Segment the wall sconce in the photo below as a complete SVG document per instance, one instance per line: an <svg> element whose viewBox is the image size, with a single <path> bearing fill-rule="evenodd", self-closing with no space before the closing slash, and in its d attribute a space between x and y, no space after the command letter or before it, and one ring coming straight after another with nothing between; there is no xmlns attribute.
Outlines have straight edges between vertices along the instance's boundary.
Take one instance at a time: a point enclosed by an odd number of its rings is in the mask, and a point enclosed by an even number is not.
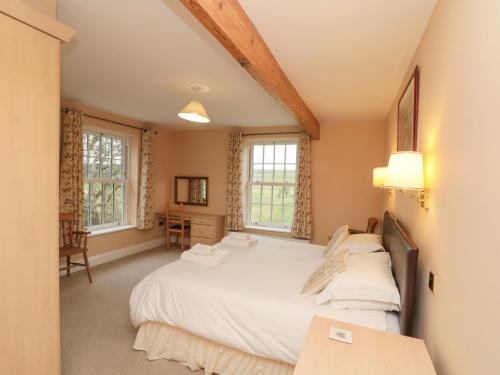
<svg viewBox="0 0 500 375"><path fill-rule="evenodd" d="M373 187L382 189L388 192L388 193L391 197L393 194L392 189L387 188L385 187L385 183L387 178L388 168L386 167L378 167L373 169L373 174L372 181Z"/></svg>
<svg viewBox="0 0 500 375"><path fill-rule="evenodd" d="M391 154L387 170L387 175L384 186L402 191L403 195L416 197L422 208L428 208L428 192L425 191L424 182L423 160L423 156L421 152L405 151L403 152L395 152ZM412 191L415 195L411 195Z"/></svg>

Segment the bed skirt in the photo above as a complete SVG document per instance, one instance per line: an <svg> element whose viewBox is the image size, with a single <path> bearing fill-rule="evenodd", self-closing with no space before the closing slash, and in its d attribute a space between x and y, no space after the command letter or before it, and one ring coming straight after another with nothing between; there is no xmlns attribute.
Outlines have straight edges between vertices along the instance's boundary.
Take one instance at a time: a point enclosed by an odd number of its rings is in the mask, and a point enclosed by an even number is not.
<svg viewBox="0 0 500 375"><path fill-rule="evenodd" d="M218 344L175 327L155 322L146 322L140 326L134 345L134 349L146 351L148 360L165 359L178 361L192 370L204 369L205 374L232 375L292 375L295 366L289 364L249 354L233 348Z"/></svg>

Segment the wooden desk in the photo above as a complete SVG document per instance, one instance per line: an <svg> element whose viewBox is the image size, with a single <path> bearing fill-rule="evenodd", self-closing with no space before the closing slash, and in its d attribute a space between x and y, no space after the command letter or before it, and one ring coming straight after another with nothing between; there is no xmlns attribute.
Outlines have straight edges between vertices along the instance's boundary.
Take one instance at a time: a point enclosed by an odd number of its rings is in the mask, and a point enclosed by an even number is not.
<svg viewBox="0 0 500 375"><path fill-rule="evenodd" d="M390 374L419 375L436 375L434 368L423 340L408 337L375 330L359 326L315 316L310 327L297 365L293 375L329 375L333 374L352 375L386 375ZM353 344L348 344L328 339L329 330L332 325L353 332Z"/></svg>
<svg viewBox="0 0 500 375"><path fill-rule="evenodd" d="M224 237L225 229L224 230L225 219L224 215L209 213L189 212L185 211L184 214L185 221L189 222L191 227L190 234L190 246L193 246L197 243L212 245L220 241ZM166 219L165 213L155 213L159 219ZM170 212L170 216L172 219L179 218L174 213Z"/></svg>

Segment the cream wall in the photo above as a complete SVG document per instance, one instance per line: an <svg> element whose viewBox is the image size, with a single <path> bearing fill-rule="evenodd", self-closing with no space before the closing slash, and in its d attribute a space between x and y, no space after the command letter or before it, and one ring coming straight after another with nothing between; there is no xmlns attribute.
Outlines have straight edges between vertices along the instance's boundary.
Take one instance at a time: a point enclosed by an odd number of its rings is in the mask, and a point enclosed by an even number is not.
<svg viewBox="0 0 500 375"><path fill-rule="evenodd" d="M372 169L384 164L385 130L385 124L326 124L321 126L321 139L317 141L312 141L311 159L312 199L314 234L314 242L324 244L337 227L347 223L352 228L365 229L368 217L372 216L379 217L382 207L383 192L372 187Z"/></svg>
<svg viewBox="0 0 500 375"><path fill-rule="evenodd" d="M386 199L386 207L395 213L420 247L418 275L416 334L425 339L439 375L498 374L498 333L500 329L500 279L498 270L500 265L500 247L496 236L498 228L500 169L497 165L500 134L500 95L498 89L500 85L500 2L496 0L439 0L436 8L403 83L407 81L416 63L421 68L418 150L425 152L426 184L430 190L430 208L426 210L419 208L413 199L398 197ZM397 107L395 102L387 120L387 155L396 148ZM435 293L431 293L426 286L429 269L436 273Z"/></svg>
<svg viewBox="0 0 500 375"><path fill-rule="evenodd" d="M372 188L371 181L372 168L382 165L384 161L385 129L383 124L360 124L330 125L322 125L321 141L312 141L312 196L315 243L325 243L329 235L339 226L347 223L356 228L366 228L367 217L379 214L382 209L382 192ZM209 207L188 206L190 211L203 211L224 214L225 209L228 136L232 129L215 129L211 130L175 131L173 135L175 145L174 168L175 175L194 176L209 176ZM279 131L297 131L295 127L285 128L255 128L239 129L246 133L274 132ZM171 202L174 199L172 190Z"/></svg>

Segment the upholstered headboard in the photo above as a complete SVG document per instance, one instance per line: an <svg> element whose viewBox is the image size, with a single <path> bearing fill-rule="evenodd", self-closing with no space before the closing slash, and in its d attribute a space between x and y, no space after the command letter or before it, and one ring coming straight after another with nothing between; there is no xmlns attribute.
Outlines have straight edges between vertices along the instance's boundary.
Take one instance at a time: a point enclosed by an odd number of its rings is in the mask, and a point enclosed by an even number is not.
<svg viewBox="0 0 500 375"><path fill-rule="evenodd" d="M418 253L418 249L414 243L392 214L386 211L384 215L382 239L384 248L390 253L392 262L392 268L395 279L400 292L401 300L401 306L399 314L399 321L401 333L411 337L414 312L414 306L416 282L416 277Z"/></svg>

